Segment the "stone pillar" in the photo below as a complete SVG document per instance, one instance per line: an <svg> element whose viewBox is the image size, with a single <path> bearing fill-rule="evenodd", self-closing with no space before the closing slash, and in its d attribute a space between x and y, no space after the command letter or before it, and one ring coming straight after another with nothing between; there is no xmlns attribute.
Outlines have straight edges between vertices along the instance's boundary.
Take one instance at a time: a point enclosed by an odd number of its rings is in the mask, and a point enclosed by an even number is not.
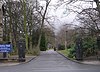
<svg viewBox="0 0 100 72"><path fill-rule="evenodd" d="M76 60L83 60L83 49L81 48L83 48L82 44L82 40L79 36L76 40L76 44L75 48L76 54L75 56Z"/></svg>
<svg viewBox="0 0 100 72"><path fill-rule="evenodd" d="M19 62L24 62L26 60L25 57L26 46L25 43L25 39L20 39L17 43L18 50Z"/></svg>
<svg viewBox="0 0 100 72"><path fill-rule="evenodd" d="M100 61L100 35L98 35L97 40L97 46L98 50L97 53L97 57Z"/></svg>

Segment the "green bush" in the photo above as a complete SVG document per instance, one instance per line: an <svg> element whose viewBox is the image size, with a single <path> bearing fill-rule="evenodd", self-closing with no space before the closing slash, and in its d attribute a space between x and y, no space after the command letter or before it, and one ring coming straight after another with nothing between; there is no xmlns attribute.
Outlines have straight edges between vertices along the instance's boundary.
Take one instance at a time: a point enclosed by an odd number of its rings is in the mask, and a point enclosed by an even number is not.
<svg viewBox="0 0 100 72"><path fill-rule="evenodd" d="M95 50L97 46L96 43L96 39L90 36L86 37L83 39L83 47L84 57L90 56L94 54L95 54Z"/></svg>
<svg viewBox="0 0 100 72"><path fill-rule="evenodd" d="M70 45L70 48L66 50L68 50L68 57L70 58L74 58L75 56L75 44Z"/></svg>
<svg viewBox="0 0 100 72"><path fill-rule="evenodd" d="M35 46L37 46L40 33L39 30L35 30L37 31L33 30L32 37L32 44L33 48Z"/></svg>
<svg viewBox="0 0 100 72"><path fill-rule="evenodd" d="M65 46L60 44L58 46L58 50L65 50Z"/></svg>
<svg viewBox="0 0 100 72"><path fill-rule="evenodd" d="M42 33L40 44L40 50L42 51L46 51L47 50L46 45L45 33Z"/></svg>
<svg viewBox="0 0 100 72"><path fill-rule="evenodd" d="M67 49L70 49L71 47L71 45L69 45L68 44Z"/></svg>

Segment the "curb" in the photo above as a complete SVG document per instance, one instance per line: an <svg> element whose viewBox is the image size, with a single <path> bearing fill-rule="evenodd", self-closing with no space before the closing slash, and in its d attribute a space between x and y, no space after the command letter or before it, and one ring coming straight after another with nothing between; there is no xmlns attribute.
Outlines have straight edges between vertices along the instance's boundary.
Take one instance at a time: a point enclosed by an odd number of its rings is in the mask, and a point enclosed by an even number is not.
<svg viewBox="0 0 100 72"><path fill-rule="evenodd" d="M11 63L11 65L5 64L6 65L1 65L0 67L6 67L15 66L28 63L35 59L37 56L36 56L34 57L33 57L28 60L24 62L20 62L12 65Z"/></svg>
<svg viewBox="0 0 100 72"><path fill-rule="evenodd" d="M20 63L20 61L18 65L23 64L29 63L30 62L36 58L36 56L32 58L27 61L23 62Z"/></svg>
<svg viewBox="0 0 100 72"><path fill-rule="evenodd" d="M82 63L81 61L73 60L61 53L57 51L56 52L61 55L65 58L71 61L79 64L90 65L96 66L100 66L100 65L92 64Z"/></svg>

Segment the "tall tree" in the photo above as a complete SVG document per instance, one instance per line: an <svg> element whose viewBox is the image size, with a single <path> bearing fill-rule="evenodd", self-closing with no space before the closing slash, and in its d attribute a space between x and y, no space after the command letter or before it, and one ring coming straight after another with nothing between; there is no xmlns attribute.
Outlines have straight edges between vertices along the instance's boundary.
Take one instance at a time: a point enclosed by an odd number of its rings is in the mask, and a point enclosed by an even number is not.
<svg viewBox="0 0 100 72"><path fill-rule="evenodd" d="M41 20L40 33L40 34L37 47L38 51L38 54L40 50L39 46L40 47L41 38L43 30L44 24L45 19L48 8L49 4L50 4L51 0L46 0L45 3L46 1L46 5L44 10L43 11L45 12L41 13L43 12L39 12L41 15L42 20Z"/></svg>
<svg viewBox="0 0 100 72"><path fill-rule="evenodd" d="M24 22L24 26L25 38L26 46L26 50L28 50L28 37L27 26L26 13L26 0L23 0L23 10Z"/></svg>
<svg viewBox="0 0 100 72"><path fill-rule="evenodd" d="M42 51L46 51L47 47L46 49L46 42L45 33L43 31L42 34L40 44L40 50Z"/></svg>

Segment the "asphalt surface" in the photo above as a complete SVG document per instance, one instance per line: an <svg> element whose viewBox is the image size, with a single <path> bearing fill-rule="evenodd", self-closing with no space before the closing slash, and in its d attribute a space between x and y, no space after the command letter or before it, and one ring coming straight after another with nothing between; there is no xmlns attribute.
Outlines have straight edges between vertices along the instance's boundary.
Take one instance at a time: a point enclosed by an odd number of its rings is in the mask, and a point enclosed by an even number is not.
<svg viewBox="0 0 100 72"><path fill-rule="evenodd" d="M48 50L50 51L42 52L41 51L41 55L35 58L35 59L28 63L18 65L14 66L6 67L7 66L4 67L0 67L0 72L100 72L100 66L89 65L81 64L76 63L69 60L68 60L56 52L52 51L54 50Z"/></svg>

